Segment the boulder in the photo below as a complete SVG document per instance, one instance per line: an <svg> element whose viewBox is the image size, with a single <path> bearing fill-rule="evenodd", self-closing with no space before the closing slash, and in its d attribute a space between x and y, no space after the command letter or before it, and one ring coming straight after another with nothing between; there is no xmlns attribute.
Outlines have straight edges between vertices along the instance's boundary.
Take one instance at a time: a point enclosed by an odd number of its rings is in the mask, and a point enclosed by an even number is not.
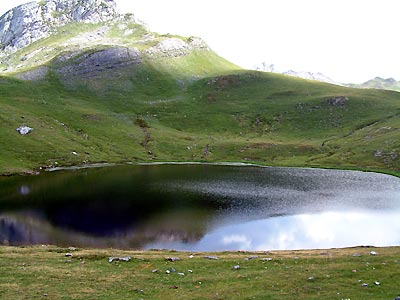
<svg viewBox="0 0 400 300"><path fill-rule="evenodd" d="M32 132L33 130L33 128L26 126L21 126L16 129L21 135L26 135Z"/></svg>

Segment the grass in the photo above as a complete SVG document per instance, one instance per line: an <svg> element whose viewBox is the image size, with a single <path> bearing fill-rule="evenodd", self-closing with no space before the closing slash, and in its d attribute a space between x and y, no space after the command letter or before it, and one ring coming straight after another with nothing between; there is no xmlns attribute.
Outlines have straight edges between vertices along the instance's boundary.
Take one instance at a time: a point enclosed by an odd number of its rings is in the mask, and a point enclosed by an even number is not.
<svg viewBox="0 0 400 300"><path fill-rule="evenodd" d="M124 251L112 249L101 250L83 249L72 250L48 246L22 248L10 247L0 247L0 294L3 299L174 299L281 299L285 298L310 299L393 299L399 295L398 287L400 260L400 247L378 248L359 248L265 252L242 252L196 253L190 258L191 253L168 251ZM110 256L115 257L132 256L131 262L107 262ZM171 257L180 257L179 261L171 262L165 259ZM208 259L204 256L218 256L218 260ZM370 251L375 251L379 255L371 255ZM66 257L65 253L71 253L73 257ZM233 269L236 265L241 267L237 270ZM367 288L361 285L368 284Z"/></svg>
<svg viewBox="0 0 400 300"><path fill-rule="evenodd" d="M61 28L52 36L38 41L8 57L2 66L11 68L0 79L0 174L23 173L50 167L102 162L187 161L217 162L222 161L250 162L263 165L350 168L377 170L399 175L400 165L400 94L392 91L354 89L275 74L242 70L208 49L194 50L188 54L171 56L147 54L146 49L169 37L148 32L143 26L126 20L119 24L70 24ZM76 57L59 63L56 58L69 50L89 54L114 45L139 48L142 53L142 63L128 67L110 68L95 76L79 75L66 78L60 77L57 72L61 66L75 63ZM15 80L12 76L18 73L44 64L50 71L43 80L32 82ZM83 33L97 35L99 29L104 36L100 40L77 43L72 41ZM22 125L33 127L34 131L26 136L20 136L15 129ZM338 96L348 97L349 101L342 105L332 105L329 100ZM146 128L139 126L138 119L146 123ZM36 54L25 60L30 53Z"/></svg>
<svg viewBox="0 0 400 300"><path fill-rule="evenodd" d="M87 80L77 89L66 88L56 77L50 77L44 82L23 82L4 77L0 90L1 107L0 115L3 125L0 129L0 139L6 142L1 147L0 169L2 173L22 172L33 168L101 162L152 161L239 161L270 165L353 168L382 170L398 174L399 168L400 102L398 93L382 91L359 90L289 78L279 75L245 71L224 71L225 75L209 77L193 81L188 74L179 71L191 66L194 70L197 53L190 57L177 59L176 70L170 69L163 59L144 64L134 70L123 70L118 79L114 81L106 77L93 81ZM347 106L341 107L330 106L327 101L336 95L346 95L350 100ZM135 122L138 118L145 120L151 137L146 148L141 145L145 136L141 127ZM33 127L34 131L29 136L20 136L14 129L23 124ZM122 82L130 82L132 88L120 89ZM212 153L206 157L204 153L207 144ZM176 72L181 75L179 81L172 75ZM207 76L199 67L199 76ZM200 65L210 54L203 55ZM222 65L221 69L229 69L229 65ZM210 60L216 59L212 54ZM79 156L71 154L76 151Z"/></svg>

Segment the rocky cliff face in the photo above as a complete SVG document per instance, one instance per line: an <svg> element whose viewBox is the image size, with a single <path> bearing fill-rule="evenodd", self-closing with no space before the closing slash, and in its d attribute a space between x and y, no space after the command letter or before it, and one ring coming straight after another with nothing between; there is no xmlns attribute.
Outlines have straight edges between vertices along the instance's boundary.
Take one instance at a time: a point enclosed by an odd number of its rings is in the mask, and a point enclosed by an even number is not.
<svg viewBox="0 0 400 300"><path fill-rule="evenodd" d="M117 18L121 15L117 12L115 0L88 0L84 1L78 0L49 0L38 2L32 2L16 7L5 14L0 18L0 46L3 51L8 52L14 52L42 38L50 36L56 27L65 25L71 22L75 22L96 23L109 21Z"/></svg>

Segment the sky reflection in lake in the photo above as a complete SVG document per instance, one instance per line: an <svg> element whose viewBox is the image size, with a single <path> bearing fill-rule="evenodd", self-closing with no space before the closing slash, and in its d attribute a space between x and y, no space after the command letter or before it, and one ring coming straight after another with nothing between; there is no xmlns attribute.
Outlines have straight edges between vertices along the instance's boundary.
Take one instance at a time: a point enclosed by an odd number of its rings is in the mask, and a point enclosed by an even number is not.
<svg viewBox="0 0 400 300"><path fill-rule="evenodd" d="M222 226L208 233L197 243L189 245L185 243L177 242L147 245L147 248L167 248L180 250L203 251L244 250L279 250L348 247L359 245L368 245L381 246L400 245L400 224L399 219L400 211L379 213L367 212L325 212L318 214L305 214L290 216L275 217L247 222L235 225Z"/></svg>
<svg viewBox="0 0 400 300"><path fill-rule="evenodd" d="M372 245L379 246L400 245L400 179L392 176L370 173L332 170L289 168L267 168L250 166L192 165L137 165L46 173L39 176L0 178L0 244L20 245L43 244L86 247L111 247L133 249L163 248L193 251L301 249Z"/></svg>

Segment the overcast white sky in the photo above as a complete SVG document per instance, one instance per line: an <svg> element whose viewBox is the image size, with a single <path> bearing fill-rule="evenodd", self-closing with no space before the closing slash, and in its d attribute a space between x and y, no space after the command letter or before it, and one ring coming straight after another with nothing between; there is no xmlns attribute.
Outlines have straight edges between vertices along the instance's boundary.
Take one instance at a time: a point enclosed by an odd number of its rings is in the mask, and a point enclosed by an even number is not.
<svg viewBox="0 0 400 300"><path fill-rule="evenodd" d="M243 0L205 0L199 1L177 0L116 0L122 10L132 12L140 19L147 23L153 32L178 34L186 36L194 35L202 37L218 54L243 67L250 68L264 61L269 64L274 64L281 71L289 70L321 72L339 82L362 82L377 76L394 78L400 81L400 43L399 39L400 19L400 0ZM29 1L24 0L0 1L0 15L12 7Z"/></svg>

